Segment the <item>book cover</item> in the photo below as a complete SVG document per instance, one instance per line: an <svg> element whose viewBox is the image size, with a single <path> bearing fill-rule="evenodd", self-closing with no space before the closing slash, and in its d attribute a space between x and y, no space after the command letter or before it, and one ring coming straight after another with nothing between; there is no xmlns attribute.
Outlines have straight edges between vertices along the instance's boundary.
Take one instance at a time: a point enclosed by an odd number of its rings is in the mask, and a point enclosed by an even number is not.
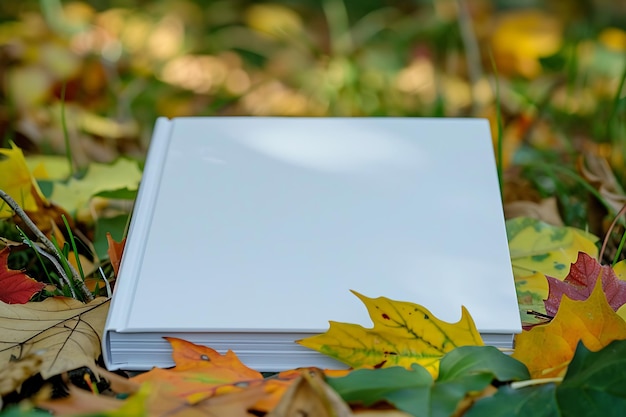
<svg viewBox="0 0 626 417"><path fill-rule="evenodd" d="M356 323L371 328L367 312L351 289L372 298L380 296L421 304L442 320L457 322L463 305L467 307L486 343L511 348L513 335L521 331L491 137L486 119L376 118L308 118L208 117L157 120L105 331L103 348L106 365L111 369L143 369L171 365L169 345L162 336L176 336L220 350L233 349L248 366L264 372L304 366L339 367L339 363L294 343L297 339L327 331L329 320Z"/></svg>

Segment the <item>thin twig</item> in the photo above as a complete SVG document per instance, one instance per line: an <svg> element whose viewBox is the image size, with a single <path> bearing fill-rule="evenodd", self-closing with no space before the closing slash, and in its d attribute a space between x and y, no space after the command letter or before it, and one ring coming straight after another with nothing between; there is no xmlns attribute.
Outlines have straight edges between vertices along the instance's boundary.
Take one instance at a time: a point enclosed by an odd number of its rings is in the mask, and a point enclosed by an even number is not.
<svg viewBox="0 0 626 417"><path fill-rule="evenodd" d="M0 188L0 196L22 220L30 230L34 233L37 238L44 246L44 250L62 262L63 258L54 245L35 224L18 204L15 200L2 190ZM67 261L66 263L70 271L75 282L80 284L80 288L83 296L87 301L93 300L93 296L72 264Z"/></svg>
<svg viewBox="0 0 626 417"><path fill-rule="evenodd" d="M53 264L57 271L60 276L60 278L65 284L69 289L73 298L77 298L75 292L63 268L57 259L45 250L36 243L34 241L32 246L28 245L35 250L40 254L44 256Z"/></svg>
<svg viewBox="0 0 626 417"><path fill-rule="evenodd" d="M458 20L459 24L460 32L466 55L468 74L470 81L473 100L472 99L473 114L476 114L478 109L476 107L477 103L474 97L474 93L475 89L482 77L482 70L479 45L473 27L472 18L465 0L457 0L457 7L459 14Z"/></svg>

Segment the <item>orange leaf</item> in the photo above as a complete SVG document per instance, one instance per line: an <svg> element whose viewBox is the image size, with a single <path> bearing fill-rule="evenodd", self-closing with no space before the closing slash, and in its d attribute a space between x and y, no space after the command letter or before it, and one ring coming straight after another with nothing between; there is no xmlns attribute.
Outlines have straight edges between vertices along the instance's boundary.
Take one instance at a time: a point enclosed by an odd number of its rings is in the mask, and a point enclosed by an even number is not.
<svg viewBox="0 0 626 417"><path fill-rule="evenodd" d="M108 244L108 248L107 252L110 260L113 267L115 276L119 275L118 274L123 252L125 245L126 238L122 239L122 241L118 243L112 238L111 234L107 232L106 236Z"/></svg>
<svg viewBox="0 0 626 417"><path fill-rule="evenodd" d="M564 295L557 314L550 323L533 327L531 330L523 332L516 337L516 349L512 356L525 364L528 368L533 378L542 378L563 376L573 356L578 342L582 341L587 348L596 352L614 340L626 339L626 322L615 313L607 301L602 288L601 280L597 280L593 291L586 301L574 301Z"/></svg>
<svg viewBox="0 0 626 417"><path fill-rule="evenodd" d="M263 377L260 373L245 366L238 358L234 352L230 351L223 355L211 348L197 345L178 338L166 337L173 349L172 355L176 366L170 369L155 368L148 372L134 377L133 381L142 382L159 380L171 384L170 393L180 398L184 398L193 403L225 391L239 390L231 384L245 385L242 382L262 381Z"/></svg>
<svg viewBox="0 0 626 417"><path fill-rule="evenodd" d="M9 304L25 304L38 292L44 288L45 284L39 282L20 271L9 269L7 262L10 251L8 247L0 251L0 301Z"/></svg>
<svg viewBox="0 0 626 417"><path fill-rule="evenodd" d="M262 386L251 387L240 391L201 400L194 403L189 403L184 400L171 395L168 387L157 382L152 387L150 391L150 395L145 404L148 416L189 417L223 416L234 417L255 417L248 410L253 408L254 404L266 395ZM118 414L119 417L125 416L125 414Z"/></svg>
<svg viewBox="0 0 626 417"><path fill-rule="evenodd" d="M170 395L186 400L190 404L198 404L210 397L248 390L258 386L262 388L265 395L258 397L254 407L256 411L268 412L276 406L287 389L302 373L320 370L307 368L285 371L271 378L264 379L260 373L247 367L239 360L234 352L230 351L223 355L208 347L200 346L178 338L166 337L172 346L173 351L172 355L176 366L170 369L155 368L148 372L132 378L132 382L158 382L166 387Z"/></svg>

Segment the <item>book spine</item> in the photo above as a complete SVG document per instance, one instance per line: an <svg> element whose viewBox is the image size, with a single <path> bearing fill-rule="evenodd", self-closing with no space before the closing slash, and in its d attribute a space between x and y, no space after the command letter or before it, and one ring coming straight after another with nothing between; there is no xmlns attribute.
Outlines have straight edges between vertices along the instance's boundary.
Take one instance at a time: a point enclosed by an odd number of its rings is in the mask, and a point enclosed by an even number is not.
<svg viewBox="0 0 626 417"><path fill-rule="evenodd" d="M120 365L115 363L112 352L116 348L111 344L110 332L124 332L127 328L127 319L131 310L146 242L150 229L154 207L158 194L158 185L161 179L162 167L168 151L171 136L171 132L174 122L166 118L162 117L157 119L151 141L142 177L133 211L129 230L110 308L105 326L102 347L103 356L105 364L109 370L119 369Z"/></svg>

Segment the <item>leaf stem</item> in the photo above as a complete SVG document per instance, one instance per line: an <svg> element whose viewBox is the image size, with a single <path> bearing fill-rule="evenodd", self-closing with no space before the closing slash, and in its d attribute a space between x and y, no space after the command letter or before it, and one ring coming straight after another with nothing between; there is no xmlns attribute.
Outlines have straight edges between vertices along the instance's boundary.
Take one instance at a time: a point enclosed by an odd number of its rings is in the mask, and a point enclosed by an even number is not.
<svg viewBox="0 0 626 417"><path fill-rule="evenodd" d="M37 238L44 246L44 250L56 258L60 263L64 263L61 255L57 250L55 246L35 224L21 207L7 193L0 189L0 196L22 220L30 230L34 233ZM80 287L83 297L88 301L93 301L93 296L76 270L70 263L66 261L69 269L75 282L80 283Z"/></svg>
<svg viewBox="0 0 626 417"><path fill-rule="evenodd" d="M610 237L610 235L613 230L619 219L626 211L626 203L620 210L615 217L605 235L602 246L600 252L598 256L598 261L601 263L604 253ZM619 256L620 251L623 246L623 237L620 243L620 247L615 257ZM616 262L614 259L613 266Z"/></svg>
<svg viewBox="0 0 626 417"><path fill-rule="evenodd" d="M549 383L559 383L563 381L563 377L553 377L551 378L547 378L531 379L529 380L512 382L509 386L513 389L519 389L524 388L530 386L541 385Z"/></svg>

